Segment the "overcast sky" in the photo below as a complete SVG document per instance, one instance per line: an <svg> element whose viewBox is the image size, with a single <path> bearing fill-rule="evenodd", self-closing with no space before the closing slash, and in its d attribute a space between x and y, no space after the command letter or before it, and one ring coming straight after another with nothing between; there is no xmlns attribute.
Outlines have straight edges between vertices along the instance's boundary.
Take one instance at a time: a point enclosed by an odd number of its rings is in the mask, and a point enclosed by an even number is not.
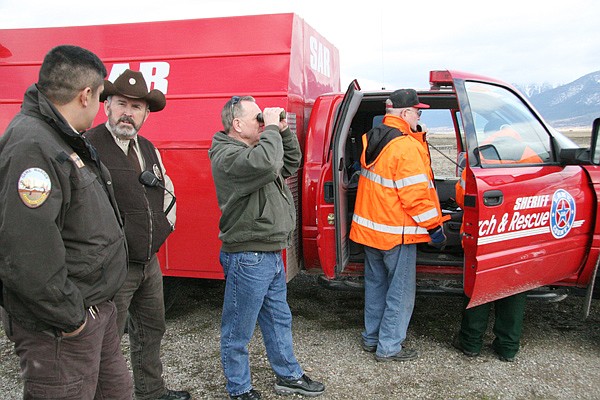
<svg viewBox="0 0 600 400"><path fill-rule="evenodd" d="M168 1L108 0L95 2L63 0L0 0L0 43L2 28L46 27L218 17L222 16L295 12L339 49L340 55L342 89L346 87L353 78L357 78L363 89L396 88L404 87L427 88L429 71L435 69L455 69L492 77L516 84L541 83L566 84L588 73L600 70L600 2L596 0L531 1L525 0L488 1L482 0L426 0L422 1L390 0L344 1L312 0L172 0Z"/></svg>

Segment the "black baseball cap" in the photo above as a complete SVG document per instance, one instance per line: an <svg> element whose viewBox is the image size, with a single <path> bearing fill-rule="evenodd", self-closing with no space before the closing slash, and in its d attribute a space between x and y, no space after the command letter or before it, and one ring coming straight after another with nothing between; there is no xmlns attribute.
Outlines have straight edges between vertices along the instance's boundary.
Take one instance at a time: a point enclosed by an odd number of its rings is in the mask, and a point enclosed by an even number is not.
<svg viewBox="0 0 600 400"><path fill-rule="evenodd" d="M419 101L416 91L413 89L399 89L390 94L389 99L392 103L391 107L388 105L389 108L406 108L410 107L419 108L429 108L430 106Z"/></svg>

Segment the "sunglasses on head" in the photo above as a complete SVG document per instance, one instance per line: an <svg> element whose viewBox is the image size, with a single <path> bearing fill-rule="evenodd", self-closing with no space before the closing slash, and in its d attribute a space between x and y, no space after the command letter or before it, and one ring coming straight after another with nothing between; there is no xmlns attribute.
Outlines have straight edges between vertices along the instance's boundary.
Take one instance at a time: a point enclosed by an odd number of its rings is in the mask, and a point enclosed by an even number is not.
<svg viewBox="0 0 600 400"><path fill-rule="evenodd" d="M234 109L235 105L239 103L241 99L241 97L237 96L233 96L230 101L230 104L232 117L234 117Z"/></svg>

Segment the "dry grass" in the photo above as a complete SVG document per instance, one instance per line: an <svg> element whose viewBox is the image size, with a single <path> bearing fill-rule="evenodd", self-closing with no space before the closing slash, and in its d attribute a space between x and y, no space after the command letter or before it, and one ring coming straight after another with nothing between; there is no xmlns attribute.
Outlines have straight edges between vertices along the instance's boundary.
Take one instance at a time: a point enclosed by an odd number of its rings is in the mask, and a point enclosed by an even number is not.
<svg viewBox="0 0 600 400"><path fill-rule="evenodd" d="M591 129L568 129L566 130L558 130L563 134L568 137L580 146L584 147L588 147L590 143L591 139Z"/></svg>

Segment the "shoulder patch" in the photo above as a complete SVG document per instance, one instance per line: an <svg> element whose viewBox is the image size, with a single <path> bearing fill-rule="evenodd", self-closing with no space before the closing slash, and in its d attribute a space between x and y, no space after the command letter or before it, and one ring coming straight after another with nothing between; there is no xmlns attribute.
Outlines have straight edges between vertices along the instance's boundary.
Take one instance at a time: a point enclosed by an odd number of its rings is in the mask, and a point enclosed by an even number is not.
<svg viewBox="0 0 600 400"><path fill-rule="evenodd" d="M77 153L73 152L69 157L78 168L82 168L84 167L84 163L83 162Z"/></svg>
<svg viewBox="0 0 600 400"><path fill-rule="evenodd" d="M47 173L42 168L28 168L21 175L18 182L18 190L20 198L25 205L30 208L36 208L42 205L48 197L51 191L52 183Z"/></svg>

